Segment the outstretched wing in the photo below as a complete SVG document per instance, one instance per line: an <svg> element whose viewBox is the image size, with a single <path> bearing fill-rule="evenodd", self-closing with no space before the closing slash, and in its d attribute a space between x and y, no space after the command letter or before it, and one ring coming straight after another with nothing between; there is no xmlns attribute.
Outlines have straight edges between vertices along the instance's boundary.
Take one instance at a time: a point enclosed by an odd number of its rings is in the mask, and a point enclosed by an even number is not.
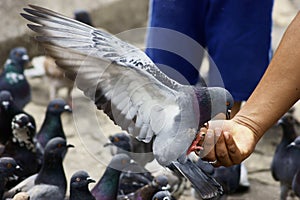
<svg viewBox="0 0 300 200"><path fill-rule="evenodd" d="M144 142L149 142L153 135L159 134L166 126L171 127L174 122L176 117L180 114L180 108L176 101L178 94L178 89L182 86L162 73L155 65L140 49L128 44L109 34L49 10L35 6L29 6L33 9L24 8L28 14L20 14L25 18L32 22L36 23L36 25L31 24L27 25L33 30L38 33L37 40L43 43L47 51L51 56L55 58L58 65L65 70L67 76L75 80L78 87L89 97L94 100L97 107L104 110L114 121L117 124Z"/></svg>

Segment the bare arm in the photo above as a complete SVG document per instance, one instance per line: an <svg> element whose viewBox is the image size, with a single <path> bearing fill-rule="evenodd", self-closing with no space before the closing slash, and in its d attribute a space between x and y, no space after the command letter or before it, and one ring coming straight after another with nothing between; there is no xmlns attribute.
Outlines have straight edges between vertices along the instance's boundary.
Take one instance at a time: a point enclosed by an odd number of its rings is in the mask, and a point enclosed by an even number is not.
<svg viewBox="0 0 300 200"><path fill-rule="evenodd" d="M300 14L299 12L287 29L275 54L264 75L254 91L246 103L233 119L227 121L223 120L210 122L208 134L214 134L215 141L218 141L216 145L205 158L209 160L219 160L217 165L224 165L226 166L239 163L252 153L257 142L270 127L300 98Z"/></svg>

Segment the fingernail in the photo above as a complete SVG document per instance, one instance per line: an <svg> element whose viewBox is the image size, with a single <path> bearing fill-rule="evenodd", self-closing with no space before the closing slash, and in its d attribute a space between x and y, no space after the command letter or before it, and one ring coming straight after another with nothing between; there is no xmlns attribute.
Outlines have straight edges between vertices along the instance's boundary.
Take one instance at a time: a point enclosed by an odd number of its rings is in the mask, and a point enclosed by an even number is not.
<svg viewBox="0 0 300 200"><path fill-rule="evenodd" d="M220 137L222 130L219 128L215 128L215 132L217 137Z"/></svg>
<svg viewBox="0 0 300 200"><path fill-rule="evenodd" d="M225 133L223 133L226 140L230 139L229 138L229 132L225 131L223 132Z"/></svg>

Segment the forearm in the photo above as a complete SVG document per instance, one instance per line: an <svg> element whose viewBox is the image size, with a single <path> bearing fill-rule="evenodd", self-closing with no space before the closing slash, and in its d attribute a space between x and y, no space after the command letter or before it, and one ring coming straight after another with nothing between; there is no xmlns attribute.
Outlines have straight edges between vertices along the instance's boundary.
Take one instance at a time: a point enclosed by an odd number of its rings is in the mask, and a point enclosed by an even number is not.
<svg viewBox="0 0 300 200"><path fill-rule="evenodd" d="M234 118L234 121L244 124L252 130L256 135L258 140L263 134L269 128L300 98L300 14L298 14L290 25L285 33L277 50L269 66L260 82L246 103Z"/></svg>

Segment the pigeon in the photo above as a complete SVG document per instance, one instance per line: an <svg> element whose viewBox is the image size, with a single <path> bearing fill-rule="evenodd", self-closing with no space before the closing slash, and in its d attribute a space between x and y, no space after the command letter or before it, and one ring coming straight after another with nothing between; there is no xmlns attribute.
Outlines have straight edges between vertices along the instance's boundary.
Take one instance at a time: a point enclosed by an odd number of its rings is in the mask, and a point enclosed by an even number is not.
<svg viewBox="0 0 300 200"><path fill-rule="evenodd" d="M17 164L15 160L13 158L9 157L1 157L0 160L0 197L2 200L2 197L6 188L6 185L10 177L12 177L20 168Z"/></svg>
<svg viewBox="0 0 300 200"><path fill-rule="evenodd" d="M29 114L23 111L23 110L16 106L15 101L9 91L3 90L4 91L0 91L0 143L4 145L7 141L11 140L13 136L12 131L12 121L15 116L16 115L22 113L26 114L29 118L30 124L31 122L32 127L36 127L35 121L33 117ZM35 129L31 131L35 132Z"/></svg>
<svg viewBox="0 0 300 200"><path fill-rule="evenodd" d="M155 159L163 166L167 166L175 162L185 163L190 149L194 150L201 149L194 140L199 138L199 130L206 122L219 113L225 113L228 117L229 110L233 104L233 99L231 95L226 89L219 87L207 87L183 85L171 79L161 72L158 68L144 52L110 34L42 7L30 5L30 8L24 8L25 13L20 13L23 17L36 24L28 24L29 28L38 33L37 40L43 43L47 52L55 59L58 66L65 70L66 76L75 81L78 88L96 104L97 108L102 110L118 125L139 140L146 143L153 142L152 149ZM221 190L213 184L209 190L202 188L206 193L215 194ZM203 196L212 196L205 193ZM202 181L211 180L206 178Z"/></svg>
<svg viewBox="0 0 300 200"><path fill-rule="evenodd" d="M0 90L6 90L10 91L15 101L16 106L21 109L22 109L30 102L31 98L31 93L30 86L25 76L24 75L24 67L29 61L29 57L27 54L27 50L23 47L16 47L10 51L9 57L6 62L2 73L0 76Z"/></svg>
<svg viewBox="0 0 300 200"><path fill-rule="evenodd" d="M151 183L139 189L133 193L132 193L125 195L119 195L117 199L120 200L137 200L135 199L143 200L147 200L152 198L155 193L161 190L165 190L169 188L168 179L165 175L157 175L159 176L155 177Z"/></svg>
<svg viewBox="0 0 300 200"><path fill-rule="evenodd" d="M282 139L276 148L271 165L271 171L272 175L275 180L280 182L280 199L287 199L288 192L291 188L293 178L300 166L300 158L299 160L300 151L296 148L294 148L289 144L293 142L297 137L294 125L300 123L294 118L293 113L287 112L277 123L282 127L283 131Z"/></svg>
<svg viewBox="0 0 300 200"><path fill-rule="evenodd" d="M39 172L29 177L4 194L6 198L11 198L15 194L20 191L27 192L29 195L31 200L43 200L50 199L63 200L65 196L67 185L65 174L62 162L67 149L75 146L68 144L66 144L66 140L60 137L55 137L49 141L45 148L43 163L41 168Z"/></svg>
<svg viewBox="0 0 300 200"><path fill-rule="evenodd" d="M116 154L112 159L110 162L103 175L93 188L91 192L96 199L97 200L115 200L117 199L119 180L119 178L122 170L126 167L132 163L132 160L128 155L124 154Z"/></svg>
<svg viewBox="0 0 300 200"><path fill-rule="evenodd" d="M93 26L93 24L89 13L85 10L75 10L74 12L74 16L75 20L79 21L90 26Z"/></svg>
<svg viewBox="0 0 300 200"><path fill-rule="evenodd" d="M133 160L139 164L144 167L149 162L153 161L154 157L151 151L152 142L148 143L145 143L140 141L128 134L123 132L119 133L117 133L108 137L110 142L105 144L104 146L112 146L117 148L116 152L112 152L116 149L115 148L111 148L112 154L119 153L124 153L129 155Z"/></svg>
<svg viewBox="0 0 300 200"><path fill-rule="evenodd" d="M60 99L56 99L51 101L48 105L44 121L39 131L34 138L39 156L39 157L43 155L45 146L52 138L56 137L60 137L64 139L66 139L66 137L63 128L61 118L61 114L65 112L72 112L71 108L70 107L64 100Z"/></svg>
<svg viewBox="0 0 300 200"><path fill-rule="evenodd" d="M17 178L9 182L9 187L15 186L18 183L31 175L37 173L40 168L37 158L36 150L35 146L33 142L33 137L35 134L35 128L32 124L28 115L24 113L21 113L16 115L13 119L11 124L12 128L13 135L12 139L8 141L5 145L4 151L0 156L6 156L14 158L17 163L22 169L20 172L16 173Z"/></svg>
<svg viewBox="0 0 300 200"><path fill-rule="evenodd" d="M300 197L300 170L298 170L296 174L293 178L292 185L292 189L294 192L296 196Z"/></svg>
<svg viewBox="0 0 300 200"><path fill-rule="evenodd" d="M87 172L80 170L82 171L75 172L72 176L70 182L70 196L69 200L96 200L89 190L88 185L95 182L93 179L91 179Z"/></svg>
<svg viewBox="0 0 300 200"><path fill-rule="evenodd" d="M166 190L167 191L160 191L155 194L152 198L152 200L175 200L171 195L171 193L170 192Z"/></svg>

